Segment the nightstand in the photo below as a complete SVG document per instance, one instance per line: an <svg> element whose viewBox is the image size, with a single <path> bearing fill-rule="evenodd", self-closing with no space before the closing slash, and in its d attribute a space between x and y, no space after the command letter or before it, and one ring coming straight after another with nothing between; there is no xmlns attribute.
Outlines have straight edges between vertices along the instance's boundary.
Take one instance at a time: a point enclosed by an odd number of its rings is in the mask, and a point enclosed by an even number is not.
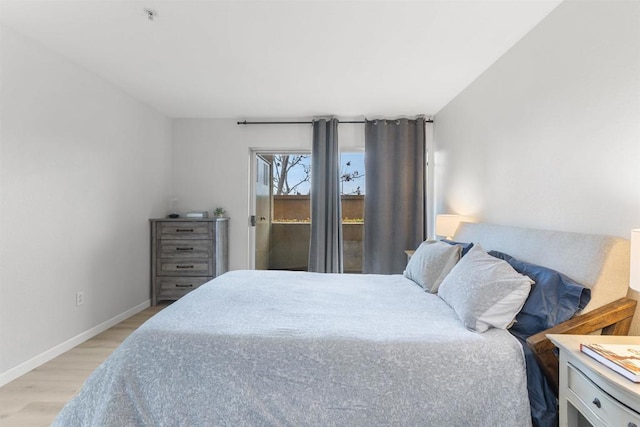
<svg viewBox="0 0 640 427"><path fill-rule="evenodd" d="M590 426L611 426L640 427L640 384L631 381L581 352L580 343L615 343L620 344L629 343L640 344L640 336L585 335L573 335L551 334L546 336L560 349L559 362L559 423L560 427Z"/></svg>
<svg viewBox="0 0 640 427"><path fill-rule="evenodd" d="M407 263L408 263L415 252L415 250L406 250L404 251L407 257Z"/></svg>

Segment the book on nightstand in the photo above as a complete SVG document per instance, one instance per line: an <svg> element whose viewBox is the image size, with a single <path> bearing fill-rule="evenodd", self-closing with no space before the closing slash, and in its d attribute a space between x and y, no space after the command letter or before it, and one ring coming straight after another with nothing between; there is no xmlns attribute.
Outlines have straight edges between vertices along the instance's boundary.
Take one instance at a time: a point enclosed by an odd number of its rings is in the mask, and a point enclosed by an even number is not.
<svg viewBox="0 0 640 427"><path fill-rule="evenodd" d="M636 383L640 383L640 344L580 344L580 350L585 354Z"/></svg>

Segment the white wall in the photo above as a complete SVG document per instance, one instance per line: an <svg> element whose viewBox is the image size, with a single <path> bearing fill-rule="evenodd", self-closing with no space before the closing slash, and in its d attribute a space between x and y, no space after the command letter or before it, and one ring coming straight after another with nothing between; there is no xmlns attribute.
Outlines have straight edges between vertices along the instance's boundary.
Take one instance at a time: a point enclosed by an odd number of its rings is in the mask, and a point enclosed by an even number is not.
<svg viewBox="0 0 640 427"><path fill-rule="evenodd" d="M640 1L565 1L533 30L455 99L435 116L436 211L470 214L485 222L599 234L606 234L629 238L631 229L640 227ZM640 336L640 303L630 333ZM629 291L630 297L640 300L640 293Z"/></svg>
<svg viewBox="0 0 640 427"><path fill-rule="evenodd" d="M6 382L65 350L77 340L97 331L105 324L142 308L149 303L149 237L148 218L164 214L170 184L171 121L133 99L103 80L4 26L1 30L1 111L0 182L1 188L0 231L0 384ZM85 292L85 304L76 308L75 296L80 289Z"/></svg>
<svg viewBox="0 0 640 427"><path fill-rule="evenodd" d="M312 130L311 125L237 125L237 120L197 119L178 119L173 121L173 191L178 200L178 210L183 213L192 210L206 210L210 213L216 207L220 206L225 208L230 219L230 270L249 268L249 231L250 199L249 195L250 153L251 148L294 150L311 150ZM342 124L340 128L339 142L343 149L364 147L364 139L363 125L355 124Z"/></svg>
<svg viewBox="0 0 640 427"><path fill-rule="evenodd" d="M436 203L438 211L474 215L487 222L551 229L614 235L629 238L630 228L640 227L640 2L598 1L567 1L562 4L463 92L436 115L434 130L437 176Z"/></svg>

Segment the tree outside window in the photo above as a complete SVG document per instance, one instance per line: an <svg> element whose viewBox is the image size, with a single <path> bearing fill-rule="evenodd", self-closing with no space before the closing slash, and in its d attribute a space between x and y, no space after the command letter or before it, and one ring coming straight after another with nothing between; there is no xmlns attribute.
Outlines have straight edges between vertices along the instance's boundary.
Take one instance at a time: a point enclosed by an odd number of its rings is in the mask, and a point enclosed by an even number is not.
<svg viewBox="0 0 640 427"><path fill-rule="evenodd" d="M310 191L311 171L311 156L307 154L298 155L289 154L275 155L273 159L273 195L308 195ZM342 153L341 158L342 165L340 177L341 189L341 195L364 195L365 191L364 157L362 153Z"/></svg>

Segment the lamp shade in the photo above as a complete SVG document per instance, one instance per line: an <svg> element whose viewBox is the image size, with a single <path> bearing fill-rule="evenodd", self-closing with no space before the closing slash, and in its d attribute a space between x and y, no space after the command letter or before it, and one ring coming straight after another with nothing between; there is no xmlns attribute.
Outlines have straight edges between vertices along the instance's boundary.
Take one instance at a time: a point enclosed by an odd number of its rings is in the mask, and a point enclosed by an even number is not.
<svg viewBox="0 0 640 427"><path fill-rule="evenodd" d="M630 281L630 287L636 291L640 291L640 228L631 230L631 238Z"/></svg>
<svg viewBox="0 0 640 427"><path fill-rule="evenodd" d="M466 217L462 215L446 214L441 214L436 216L436 235L445 237L449 238L454 235L460 223L466 219Z"/></svg>

